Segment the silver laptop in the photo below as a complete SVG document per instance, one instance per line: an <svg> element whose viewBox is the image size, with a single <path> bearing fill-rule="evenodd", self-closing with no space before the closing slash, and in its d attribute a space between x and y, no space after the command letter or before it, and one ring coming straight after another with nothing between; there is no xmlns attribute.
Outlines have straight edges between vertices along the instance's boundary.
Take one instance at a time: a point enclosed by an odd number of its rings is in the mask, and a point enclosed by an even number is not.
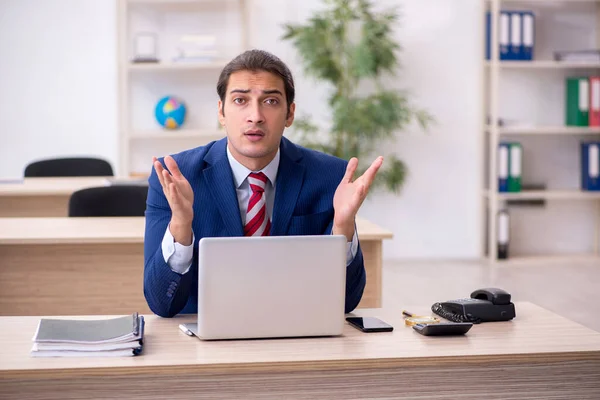
<svg viewBox="0 0 600 400"><path fill-rule="evenodd" d="M199 241L198 290L198 324L186 324L187 328L198 337L205 340L324 336L333 336L342 334L344 322L346 267L346 237L339 235L309 236L239 237L204 238Z"/></svg>

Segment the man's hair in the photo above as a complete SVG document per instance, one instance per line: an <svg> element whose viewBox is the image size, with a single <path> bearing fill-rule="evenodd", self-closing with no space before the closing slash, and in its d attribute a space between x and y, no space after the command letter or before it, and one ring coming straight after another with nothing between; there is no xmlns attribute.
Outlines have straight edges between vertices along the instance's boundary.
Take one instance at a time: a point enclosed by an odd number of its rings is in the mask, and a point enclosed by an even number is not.
<svg viewBox="0 0 600 400"><path fill-rule="evenodd" d="M217 85L217 92L222 103L222 109L223 115L227 87L231 74L240 71L264 71L272 73L281 77L283 81L285 90L285 95L287 103L287 113L289 116L290 106L294 102L295 93L294 82L290 69L279 58L272 54L262 50L255 50L249 50L237 56L224 67L219 77Z"/></svg>

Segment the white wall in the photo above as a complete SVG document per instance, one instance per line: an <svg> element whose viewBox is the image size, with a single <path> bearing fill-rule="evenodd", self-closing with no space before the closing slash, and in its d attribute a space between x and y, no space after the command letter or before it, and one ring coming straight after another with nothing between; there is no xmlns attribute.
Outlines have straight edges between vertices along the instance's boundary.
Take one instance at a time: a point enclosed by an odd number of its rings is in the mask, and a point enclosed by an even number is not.
<svg viewBox="0 0 600 400"><path fill-rule="evenodd" d="M26 164L34 159L58 156L79 155L99 156L110 160L115 168L118 154L116 130L117 126L116 103L116 10L114 0L2 0L0 4L0 136L2 143L0 150L0 177L21 177Z"/></svg>

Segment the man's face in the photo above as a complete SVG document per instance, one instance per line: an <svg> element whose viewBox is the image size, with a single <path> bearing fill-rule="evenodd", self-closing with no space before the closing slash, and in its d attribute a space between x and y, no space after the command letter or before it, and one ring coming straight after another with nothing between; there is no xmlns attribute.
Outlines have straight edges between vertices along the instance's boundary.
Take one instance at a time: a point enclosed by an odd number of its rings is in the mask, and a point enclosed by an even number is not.
<svg viewBox="0 0 600 400"><path fill-rule="evenodd" d="M268 164L276 155L284 129L292 124L294 117L295 103L291 104L288 116L283 79L276 75L265 71L244 71L236 72L230 75L224 103L219 102L219 121L225 127L228 138L228 146L235 159L251 170L259 170Z"/></svg>

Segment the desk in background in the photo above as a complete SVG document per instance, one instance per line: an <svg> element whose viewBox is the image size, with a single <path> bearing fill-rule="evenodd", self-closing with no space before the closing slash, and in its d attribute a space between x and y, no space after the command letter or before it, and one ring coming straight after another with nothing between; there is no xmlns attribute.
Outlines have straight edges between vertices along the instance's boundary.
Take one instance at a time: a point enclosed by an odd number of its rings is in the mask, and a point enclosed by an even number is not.
<svg viewBox="0 0 600 400"><path fill-rule="evenodd" d="M144 217L118 218L66 218L0 218L0 315L54 315L127 314L133 311L149 312L143 293L143 255ZM382 274L382 240L393 237L391 233L366 220L357 219L357 229L364 257L367 276L367 284L359 308L381 308Z"/></svg>
<svg viewBox="0 0 600 400"><path fill-rule="evenodd" d="M181 399L223 399L227 398L314 399L382 398L475 399L596 399L600 398L600 334L530 303L516 303L517 318L513 321L475 325L466 336L448 337L425 337L404 326L400 310L360 310L354 314L377 316L392 324L396 330L388 333L363 333L347 325L341 337L318 338L220 341L204 342L184 334L176 327L179 323L192 321L192 316L165 319L147 316L146 337L143 356L121 358L67 358L41 359L28 356L39 317L0 317L0 398L38 399L43 398L73 399L77 398L138 399L156 398ZM417 313L429 313L429 306L407 308Z"/></svg>
<svg viewBox="0 0 600 400"><path fill-rule="evenodd" d="M25 178L22 183L6 183L0 182L0 218L13 217L68 217L68 205L71 194L78 190L92 187L107 186L107 180L118 179L113 177L59 177L57 178ZM119 182L140 183L140 178L118 178Z"/></svg>

